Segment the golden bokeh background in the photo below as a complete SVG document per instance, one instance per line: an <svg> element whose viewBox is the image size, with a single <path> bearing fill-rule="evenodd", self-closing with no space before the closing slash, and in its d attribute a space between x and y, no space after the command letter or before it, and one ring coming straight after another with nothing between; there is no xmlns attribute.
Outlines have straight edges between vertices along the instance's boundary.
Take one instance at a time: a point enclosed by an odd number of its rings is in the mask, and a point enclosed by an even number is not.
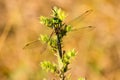
<svg viewBox="0 0 120 80"><path fill-rule="evenodd" d="M120 80L120 35L120 23L120 1L118 0L0 0L0 80L44 80L42 79L46 77L49 80L54 77L53 74L47 73L40 68L39 64L41 61L46 60L55 61L56 59L54 55L43 47L44 45L40 43L36 43L36 46L32 46L27 49L23 49L24 45L28 42L34 40L36 40L40 34L50 34L51 30L45 27L39 23L39 17L42 16L49 16L51 12L51 8L54 6L58 6L64 10L68 15L67 19L64 21L68 22L78 16L85 12L87 10L91 9L93 10L91 14L90 14L86 17L80 23L81 26L88 26L90 25L96 28L92 29L93 30L87 29L83 29L71 32L64 39L64 49L69 50L73 48L78 52L76 57L72 61L70 66L71 70L70 69L69 73L73 73L71 75L72 80L76 80L80 77L86 77L86 80Z"/></svg>

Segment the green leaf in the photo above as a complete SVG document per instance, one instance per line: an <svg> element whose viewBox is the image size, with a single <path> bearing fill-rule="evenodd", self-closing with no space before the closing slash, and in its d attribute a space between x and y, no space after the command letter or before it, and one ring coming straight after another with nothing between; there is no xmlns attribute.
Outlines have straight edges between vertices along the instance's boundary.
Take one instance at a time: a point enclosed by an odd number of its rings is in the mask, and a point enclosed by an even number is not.
<svg viewBox="0 0 120 80"><path fill-rule="evenodd" d="M86 79L82 77L77 80L86 80Z"/></svg>
<svg viewBox="0 0 120 80"><path fill-rule="evenodd" d="M67 33L68 32L72 30L72 26L71 25L67 25L66 28Z"/></svg>
<svg viewBox="0 0 120 80"><path fill-rule="evenodd" d="M49 36L47 35L40 35L38 39L39 40L44 43L47 43L49 39Z"/></svg>
<svg viewBox="0 0 120 80"><path fill-rule="evenodd" d="M55 6L54 8L53 6L53 11L52 9L53 15L51 16L59 18L60 20L64 20L66 17L66 16L65 12L60 9L62 8L59 8Z"/></svg>
<svg viewBox="0 0 120 80"><path fill-rule="evenodd" d="M75 50L73 50L75 49L71 50L65 53L63 59L63 63L69 64L71 58L73 58L76 54Z"/></svg>
<svg viewBox="0 0 120 80"><path fill-rule="evenodd" d="M66 16L65 12L60 9L58 11L58 17L62 20L63 20L67 17Z"/></svg>
<svg viewBox="0 0 120 80"><path fill-rule="evenodd" d="M41 65L42 69L47 71L48 72L49 71L53 73L57 70L57 68L56 64L52 63L48 61L43 61L42 63L41 61Z"/></svg>
<svg viewBox="0 0 120 80"><path fill-rule="evenodd" d="M48 43L48 45L53 49L51 50L56 52L58 47L57 48L56 36L53 36Z"/></svg>
<svg viewBox="0 0 120 80"><path fill-rule="evenodd" d="M62 59L62 66L63 64L62 69L63 72L67 72L69 70L68 67L69 64L72 57L73 58L74 57L76 53L74 49L72 50L71 50L65 53Z"/></svg>
<svg viewBox="0 0 120 80"><path fill-rule="evenodd" d="M61 22L62 22L59 18L55 17L53 18L52 19L52 23L53 25L57 24L61 24ZM57 27L57 26L56 25L56 27Z"/></svg>
<svg viewBox="0 0 120 80"><path fill-rule="evenodd" d="M40 23L45 25L45 26L53 28L52 27L52 23L53 25L52 19L42 16L40 18Z"/></svg>
<svg viewBox="0 0 120 80"><path fill-rule="evenodd" d="M74 57L76 52L75 51L73 48L70 52L69 50L68 53L67 53L69 57Z"/></svg>

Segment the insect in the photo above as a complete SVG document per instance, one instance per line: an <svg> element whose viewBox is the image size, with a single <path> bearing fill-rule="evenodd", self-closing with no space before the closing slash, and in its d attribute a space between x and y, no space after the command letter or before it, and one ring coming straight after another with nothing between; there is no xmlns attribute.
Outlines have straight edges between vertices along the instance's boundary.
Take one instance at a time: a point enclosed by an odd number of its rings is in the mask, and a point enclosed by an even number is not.
<svg viewBox="0 0 120 80"><path fill-rule="evenodd" d="M92 12L92 10L88 10L81 15L69 22L67 23L70 25L75 26L79 26L80 21L82 20L88 15ZM26 44L25 45L23 48L24 49L31 47L29 46L34 46L39 44L41 42L39 40L36 40L29 42ZM71 30L74 31L81 29L90 28L90 29L95 27L91 26L87 26L85 27L81 27ZM45 43L49 42L49 41L54 33L56 32L53 30L50 35L48 41ZM45 46L44 51L46 48Z"/></svg>

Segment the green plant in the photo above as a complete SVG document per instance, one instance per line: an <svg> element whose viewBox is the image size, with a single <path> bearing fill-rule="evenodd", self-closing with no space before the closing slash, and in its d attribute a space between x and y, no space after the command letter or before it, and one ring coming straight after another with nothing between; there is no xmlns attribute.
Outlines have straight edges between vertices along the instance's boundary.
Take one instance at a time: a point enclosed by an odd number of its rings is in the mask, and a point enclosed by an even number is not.
<svg viewBox="0 0 120 80"><path fill-rule="evenodd" d="M70 63L70 61L76 54L75 50L73 49L69 51L67 51L63 50L63 36L64 38L67 34L69 32L73 30L71 25L67 25L67 24L63 22L66 17L66 16L65 12L60 9L61 8L54 7L52 10L52 15L51 15L52 17L50 18L42 16L40 18L40 23L52 29L53 29L53 31L51 35L49 36L45 35L41 35L39 38L39 40L43 42L43 43L47 43L48 45L49 46L50 46L52 51L53 51L56 56L58 63L54 63L49 61L44 61L40 63L41 66L43 70L44 70L54 73L57 77L58 75L59 80L70 80L70 76L69 78L68 75L65 73L69 71L69 67L68 67ZM77 79L80 80L86 80L83 78L79 78L81 79ZM55 33L55 34L53 37L52 34Z"/></svg>

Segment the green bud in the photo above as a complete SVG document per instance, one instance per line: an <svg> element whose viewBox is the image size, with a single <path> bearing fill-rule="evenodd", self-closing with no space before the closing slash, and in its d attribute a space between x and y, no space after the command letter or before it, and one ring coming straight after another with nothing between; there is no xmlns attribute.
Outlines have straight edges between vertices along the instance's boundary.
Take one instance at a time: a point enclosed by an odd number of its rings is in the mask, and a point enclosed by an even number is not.
<svg viewBox="0 0 120 80"><path fill-rule="evenodd" d="M53 14L52 16L55 17L60 18L58 19L63 20L67 17L66 16L65 12L60 9L62 8L57 8L56 6L52 8L54 9L52 10Z"/></svg>
<svg viewBox="0 0 120 80"><path fill-rule="evenodd" d="M82 78L77 79L80 80L85 80L87 79L80 77Z"/></svg>
<svg viewBox="0 0 120 80"><path fill-rule="evenodd" d="M41 36L37 39L43 42L44 43L48 42L49 38L49 36L47 35L39 35Z"/></svg>
<svg viewBox="0 0 120 80"><path fill-rule="evenodd" d="M71 25L67 25L66 28L67 33L68 32L72 30L72 26Z"/></svg>
<svg viewBox="0 0 120 80"><path fill-rule="evenodd" d="M56 64L52 63L48 61L43 61L45 62L41 62L41 64L40 64L42 69L46 70L48 72L49 71L53 73L57 70Z"/></svg>

